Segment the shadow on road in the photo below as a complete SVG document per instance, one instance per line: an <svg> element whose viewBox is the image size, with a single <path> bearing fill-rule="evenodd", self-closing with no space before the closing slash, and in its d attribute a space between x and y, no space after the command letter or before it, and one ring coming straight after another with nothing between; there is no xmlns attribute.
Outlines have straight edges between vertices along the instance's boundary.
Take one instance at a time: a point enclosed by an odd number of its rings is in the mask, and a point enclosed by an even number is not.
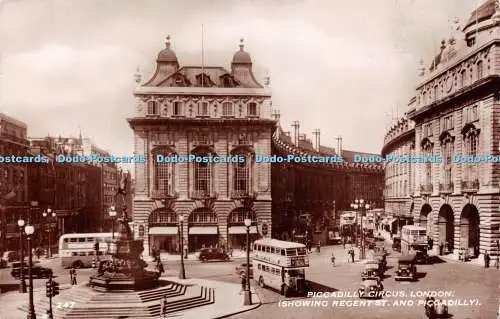
<svg viewBox="0 0 500 319"><path fill-rule="evenodd" d="M311 281L309 281L309 283L311 291L318 292L318 291L325 292L334 292L338 291L338 289L321 284L317 282Z"/></svg>
<svg viewBox="0 0 500 319"><path fill-rule="evenodd" d="M19 290L19 283L14 284L14 283L10 284L0 284L0 293L5 293L7 292Z"/></svg>

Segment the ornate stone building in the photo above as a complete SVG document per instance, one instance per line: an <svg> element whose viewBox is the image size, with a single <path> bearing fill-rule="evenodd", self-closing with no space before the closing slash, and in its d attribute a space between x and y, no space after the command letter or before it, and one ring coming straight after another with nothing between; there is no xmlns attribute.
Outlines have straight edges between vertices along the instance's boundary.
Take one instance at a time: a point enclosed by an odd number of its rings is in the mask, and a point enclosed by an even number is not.
<svg viewBox="0 0 500 319"><path fill-rule="evenodd" d="M388 161L385 166L385 188L384 192L385 208L385 215L382 224L386 230L393 234L399 233L403 225L409 224L413 224L413 214L414 206L413 196L415 189L415 166L419 164L409 162L405 163L398 163L395 161ZM405 116L392 125L384 139L384 145L381 153L383 157L411 156L415 156L415 135L414 122L410 120ZM410 105L415 102L415 98L410 100Z"/></svg>
<svg viewBox="0 0 500 319"><path fill-rule="evenodd" d="M145 242L145 255L153 248L162 251L174 252L179 250L178 238L179 226L183 225L184 242L190 251L211 245L240 246L244 241L246 231L243 222L247 215L254 223L250 231L257 236L270 236L271 222L271 168L269 163L256 163L254 155L271 155L271 139L276 123L271 117L271 91L256 80L252 71L252 61L241 40L240 49L234 54L230 71L218 66L181 66L168 38L166 48L158 54L156 70L150 80L135 89L136 104L134 117L127 120L134 132L135 155L144 155L146 163L135 163L135 189L133 211L134 233ZM239 156L246 159L242 163L227 163L199 162L190 160L167 163L156 162L157 156ZM140 84L140 75L136 80Z"/></svg>
<svg viewBox="0 0 500 319"><path fill-rule="evenodd" d="M445 246L445 251L457 259L460 249L466 249L470 256L477 257L479 262L483 262L482 254L486 251L494 258L499 255L500 223L500 166L492 159L499 156L500 112L500 95L499 91L500 59L500 3L495 0L488 0L472 13L461 34L459 39L452 38L442 42L441 51L432 61L428 69L422 69L420 81L416 89L416 99L408 111L408 118L415 122L415 154L421 156L441 156L441 162L415 165L415 184L413 217L416 223L427 227L430 235L434 240L436 251L441 243ZM456 155L465 155L477 162L457 161ZM386 143L386 148L393 147Z"/></svg>
<svg viewBox="0 0 500 319"><path fill-rule="evenodd" d="M334 231L339 219L339 213L343 210L350 210L350 205L357 198L363 198L368 203L372 204L372 208L383 207L384 171L383 166L378 164L362 164L353 162L354 154L365 155L376 155L341 149L341 143L337 144L337 149L320 145L320 129L314 130L315 140L314 144L303 134L298 133L299 122L295 120L294 125L293 139L290 132L284 132L280 126L273 137L273 154L285 157L289 155L304 157L310 156L329 157L336 155L343 158L344 163L277 163L272 165L273 230L273 238L289 240L298 235L305 236L306 230L310 241L326 243L328 231ZM306 216L309 220L305 223L300 221L302 216ZM275 113L277 120L280 114Z"/></svg>

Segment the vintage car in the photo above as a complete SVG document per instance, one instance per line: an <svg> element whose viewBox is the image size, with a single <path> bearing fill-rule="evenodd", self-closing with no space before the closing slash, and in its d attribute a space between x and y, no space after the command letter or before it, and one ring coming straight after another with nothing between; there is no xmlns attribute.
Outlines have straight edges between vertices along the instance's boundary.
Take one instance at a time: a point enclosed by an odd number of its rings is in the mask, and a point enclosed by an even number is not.
<svg viewBox="0 0 500 319"><path fill-rule="evenodd" d="M445 318L449 318L448 307L448 306L444 304L442 300L436 300L432 297L428 297L425 301L425 313L427 317L427 318L432 319Z"/></svg>
<svg viewBox="0 0 500 319"><path fill-rule="evenodd" d="M20 257L18 252L16 251L5 251L3 254L2 259L1 257L2 261L3 261L7 263L16 261L20 260Z"/></svg>
<svg viewBox="0 0 500 319"><path fill-rule="evenodd" d="M416 255L416 262L419 264L427 264L430 262L430 258L427 252L428 245L413 245L412 244L411 249Z"/></svg>
<svg viewBox="0 0 500 319"><path fill-rule="evenodd" d="M361 273L361 276L362 280L373 279L380 279L379 266L378 262L372 263L367 262L365 265L364 269Z"/></svg>
<svg viewBox="0 0 500 319"><path fill-rule="evenodd" d="M395 251L401 251L401 240L400 236L394 235L392 241L393 239L392 249Z"/></svg>
<svg viewBox="0 0 500 319"><path fill-rule="evenodd" d="M395 280L399 281L400 280L415 280L416 278L416 254L408 254L406 255L402 255L398 260L398 268L396 272Z"/></svg>
<svg viewBox="0 0 500 319"><path fill-rule="evenodd" d="M204 248L200 250L199 257L199 261L204 262L210 260L218 260L229 261L230 257L228 253L224 250L220 248Z"/></svg>
<svg viewBox="0 0 500 319"><path fill-rule="evenodd" d="M36 278L49 278L52 273L53 273L52 269L40 266L41 265L36 265L36 264L32 266L32 276ZM15 278L15 279L19 279L21 276L21 262L14 262L12 265L11 276ZM28 276L28 265L27 263L23 263L23 273L26 279Z"/></svg>
<svg viewBox="0 0 500 319"><path fill-rule="evenodd" d="M374 255L375 257L378 262L380 267L380 271L384 272L387 268L387 261L386 257L387 255L385 252L381 251L374 253Z"/></svg>
<svg viewBox="0 0 500 319"><path fill-rule="evenodd" d="M370 279L362 281L362 282L359 289L358 290L358 294L360 298L375 298L377 299L381 297L381 292L382 292L384 288L380 280L376 279Z"/></svg>
<svg viewBox="0 0 500 319"><path fill-rule="evenodd" d="M243 264L236 266L236 273L241 276L242 275L246 274L247 269L247 265L248 264L244 263ZM252 264L249 264L249 268L250 278L251 280L253 277L253 268Z"/></svg>

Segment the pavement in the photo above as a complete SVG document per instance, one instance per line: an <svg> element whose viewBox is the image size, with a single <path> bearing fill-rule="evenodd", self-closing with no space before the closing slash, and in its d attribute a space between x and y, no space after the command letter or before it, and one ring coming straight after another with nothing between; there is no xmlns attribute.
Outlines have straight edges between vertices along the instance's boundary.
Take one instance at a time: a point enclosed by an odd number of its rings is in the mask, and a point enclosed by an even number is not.
<svg viewBox="0 0 500 319"><path fill-rule="evenodd" d="M246 306L244 304L244 295L241 289L241 285L211 280L192 278L182 280L176 277L161 277L164 279L186 285L192 284L215 289L215 303L201 308L195 308L182 312L181 315L174 313L171 317L180 317L183 319L198 319L209 318L213 319L224 318L237 315L254 309L261 305L261 301L253 288L251 288L252 296L252 305ZM170 316L166 315L168 319Z"/></svg>
<svg viewBox="0 0 500 319"><path fill-rule="evenodd" d="M180 261L180 254L172 254L164 252L162 252L161 254L160 252L160 257L161 261ZM232 259L237 259L246 258L246 252L242 250L234 250L231 256ZM183 259L186 260L190 260L190 261L194 260L198 260L199 254L198 252L194 253L189 253L187 258ZM150 256L143 258L147 261L151 261L154 259Z"/></svg>

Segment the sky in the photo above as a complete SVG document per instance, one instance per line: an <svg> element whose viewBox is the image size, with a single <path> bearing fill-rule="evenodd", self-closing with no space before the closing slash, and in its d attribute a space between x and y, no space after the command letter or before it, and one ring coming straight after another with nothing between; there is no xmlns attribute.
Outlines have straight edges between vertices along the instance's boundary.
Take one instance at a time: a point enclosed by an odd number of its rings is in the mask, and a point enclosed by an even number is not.
<svg viewBox="0 0 500 319"><path fill-rule="evenodd" d="M440 41L451 36L450 21L457 16L463 26L473 9L483 2L474 0L342 0L265 0L189 0L0 0L0 111L28 124L28 136L78 136L79 130L101 148L118 155L133 155L133 133L125 119L132 115L134 104L134 75L138 66L144 82L150 78L155 67L157 54L165 47L165 38L168 34L181 65L201 65L202 23L205 64L223 66L229 69L233 54L238 50L239 39L244 37L245 49L252 56L254 72L261 83L266 75L270 75L274 106L280 110L282 128L289 131L294 120L300 120L300 131L312 138L313 129L321 129L321 145L336 146L335 136L342 136L343 149L379 153L391 118L403 115L416 86L420 59L428 66L438 50ZM463 34L456 37L461 42Z"/></svg>

